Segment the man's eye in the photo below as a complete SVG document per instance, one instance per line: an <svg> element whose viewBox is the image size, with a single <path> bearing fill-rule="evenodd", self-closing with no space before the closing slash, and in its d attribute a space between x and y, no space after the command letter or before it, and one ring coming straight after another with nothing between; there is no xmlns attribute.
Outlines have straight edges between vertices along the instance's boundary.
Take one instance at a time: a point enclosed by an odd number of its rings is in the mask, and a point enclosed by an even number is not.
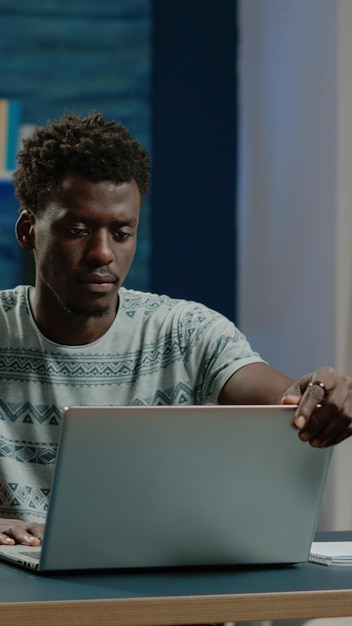
<svg viewBox="0 0 352 626"><path fill-rule="evenodd" d="M128 239L131 235L130 233L122 231L118 231L113 234L114 238L118 241L124 241Z"/></svg>
<svg viewBox="0 0 352 626"><path fill-rule="evenodd" d="M79 237L84 235L87 234L88 231L86 229L78 228L71 228L67 231L74 237Z"/></svg>

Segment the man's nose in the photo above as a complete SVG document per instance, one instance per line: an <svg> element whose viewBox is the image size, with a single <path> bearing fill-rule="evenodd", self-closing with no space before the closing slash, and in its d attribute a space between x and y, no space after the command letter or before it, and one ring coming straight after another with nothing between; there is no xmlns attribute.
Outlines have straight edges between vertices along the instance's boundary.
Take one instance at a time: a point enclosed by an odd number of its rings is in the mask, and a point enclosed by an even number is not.
<svg viewBox="0 0 352 626"><path fill-rule="evenodd" d="M112 244L113 242L111 234L105 230L102 229L95 232L91 233L87 246L86 255L87 260L95 265L108 265L114 261L114 254Z"/></svg>

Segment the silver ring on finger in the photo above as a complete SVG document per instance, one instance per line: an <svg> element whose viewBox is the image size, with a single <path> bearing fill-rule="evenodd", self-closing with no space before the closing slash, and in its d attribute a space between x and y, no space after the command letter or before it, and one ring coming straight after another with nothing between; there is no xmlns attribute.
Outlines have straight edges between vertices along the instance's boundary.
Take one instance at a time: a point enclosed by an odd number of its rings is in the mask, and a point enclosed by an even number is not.
<svg viewBox="0 0 352 626"><path fill-rule="evenodd" d="M308 386L311 387L312 387L315 385L319 386L323 391L324 393L324 397L327 395L328 391L328 390L325 384L321 381L311 381Z"/></svg>

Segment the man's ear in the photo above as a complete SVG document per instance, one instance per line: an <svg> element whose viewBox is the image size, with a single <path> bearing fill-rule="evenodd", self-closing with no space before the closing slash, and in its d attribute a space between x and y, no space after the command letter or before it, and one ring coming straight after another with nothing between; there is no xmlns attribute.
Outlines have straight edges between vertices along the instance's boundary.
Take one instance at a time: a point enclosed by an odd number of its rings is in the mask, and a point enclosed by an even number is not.
<svg viewBox="0 0 352 626"><path fill-rule="evenodd" d="M16 226L16 235L17 239L21 246L25 250L33 250L35 246L34 226L35 220L35 216L31 213L25 210L21 212L21 214L17 221Z"/></svg>

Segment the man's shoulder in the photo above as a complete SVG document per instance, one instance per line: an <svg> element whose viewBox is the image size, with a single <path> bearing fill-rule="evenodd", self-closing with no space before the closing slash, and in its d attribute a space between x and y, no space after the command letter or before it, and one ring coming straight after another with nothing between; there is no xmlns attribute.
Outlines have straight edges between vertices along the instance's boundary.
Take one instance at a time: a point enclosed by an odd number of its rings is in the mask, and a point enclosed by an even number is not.
<svg viewBox="0 0 352 626"><path fill-rule="evenodd" d="M139 312L144 316L148 316L154 312L178 310L179 311L197 309L199 308L206 309L206 307L199 303L188 300L172 297L165 294L158 294L150 292L145 292L129 289L123 287L120 290L121 311L130 316L134 315Z"/></svg>
<svg viewBox="0 0 352 626"><path fill-rule="evenodd" d="M19 306L25 305L26 303L27 286L21 285L11 289L0 290L0 310L5 313L8 313Z"/></svg>
<svg viewBox="0 0 352 626"><path fill-rule="evenodd" d="M167 295L148 292L144 292L121 288L120 293L120 322L122 318L144 325L151 321L162 324L165 330L169 324L183 329L199 327L204 328L212 324L221 322L223 326L229 324L229 320L220 313L199 302L195 301L171 297Z"/></svg>

